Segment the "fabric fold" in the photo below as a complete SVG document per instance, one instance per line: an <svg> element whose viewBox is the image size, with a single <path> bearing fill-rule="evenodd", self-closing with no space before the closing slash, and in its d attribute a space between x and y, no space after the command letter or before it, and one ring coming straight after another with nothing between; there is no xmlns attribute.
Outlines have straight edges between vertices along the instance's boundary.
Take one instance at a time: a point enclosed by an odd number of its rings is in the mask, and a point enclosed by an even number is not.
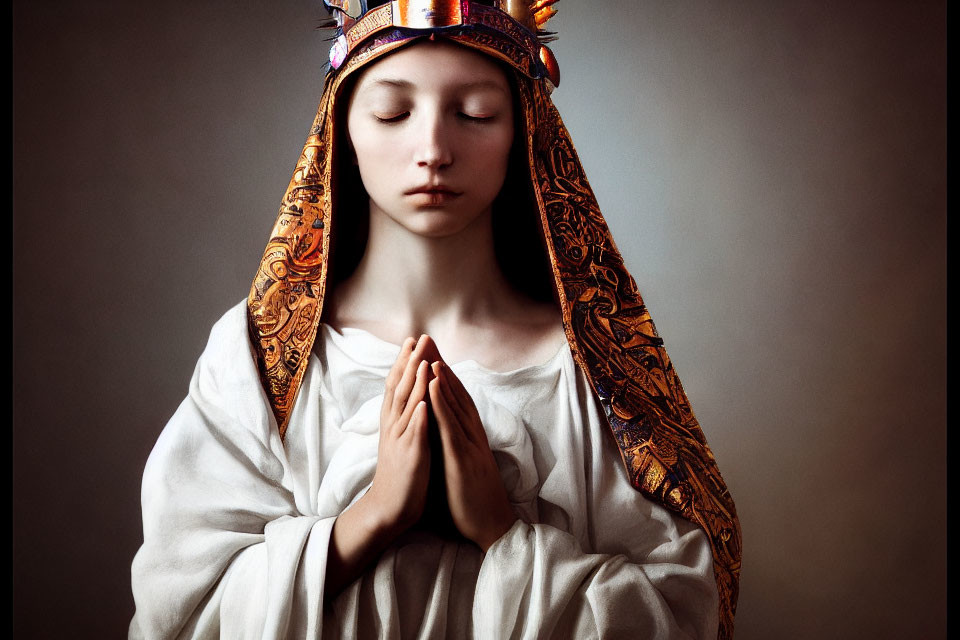
<svg viewBox="0 0 960 640"><path fill-rule="evenodd" d="M519 521L487 551L477 582L477 592L498 592L498 598L476 598L472 614L479 638L541 638L558 636L571 638L640 637L670 639L707 638L716 636L717 619L701 607L717 595L704 588L696 607L690 607L689 589L697 589L701 581L697 567L709 561L709 550L696 549L696 535L687 534L679 549L671 543L677 553L667 569L674 587L663 590L661 566L647 563L635 564L625 555L586 553L573 536L549 525L529 524ZM682 577L685 573L692 578L687 585Z"/></svg>
<svg viewBox="0 0 960 640"><path fill-rule="evenodd" d="M334 518L323 520L314 512L302 512L298 506L285 453L258 380L249 349L236 350L247 327L242 313L227 313L214 327L191 381L189 393L161 434L145 468L142 493L144 543L132 564L132 583L137 610L129 631L130 638L207 637L220 634L234 638L286 637L297 601L321 601L328 542ZM303 625L313 623L319 633L318 612L307 609ZM298 577L299 568L310 566L317 575Z"/></svg>
<svg viewBox="0 0 960 640"><path fill-rule="evenodd" d="M378 432L377 414L386 374L400 347L374 343L369 334L353 333L344 341L323 328L321 345L306 371L302 395L293 411L285 449L271 427L269 406L259 391L249 351L236 348L246 331L243 305L236 306L217 323L197 367L188 396L163 431L147 463L143 483L144 543L133 563L133 585L137 611L130 629L130 638L216 637L245 638L445 638L540 637L610 637L629 627L650 629L650 637L709 637L716 632L716 594L709 543L699 528L645 498L631 487L597 404L568 351L546 363L503 374L468 363L451 365L475 399L518 521L485 555L476 545L415 528L401 535L363 575L324 607L324 584L329 540L336 518L368 489L376 467ZM692 621L690 627L678 626L678 618Z"/></svg>

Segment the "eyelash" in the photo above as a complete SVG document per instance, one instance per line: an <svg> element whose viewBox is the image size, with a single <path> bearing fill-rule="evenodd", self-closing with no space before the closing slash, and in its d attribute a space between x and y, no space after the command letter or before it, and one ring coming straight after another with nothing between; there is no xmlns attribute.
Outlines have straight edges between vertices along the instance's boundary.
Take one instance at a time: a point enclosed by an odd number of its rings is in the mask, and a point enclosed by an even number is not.
<svg viewBox="0 0 960 640"><path fill-rule="evenodd" d="M390 124L399 122L403 119L410 114L405 112L400 114L396 116L386 118L374 115L374 116L380 123Z"/></svg>
<svg viewBox="0 0 960 640"><path fill-rule="evenodd" d="M405 119L409 114L409 112L405 112L394 116L386 118L374 115L375 118L380 122L386 124L393 124L398 123ZM460 111L457 115L461 118L470 122L476 122L480 123L493 120L495 116L481 117L471 116Z"/></svg>
<svg viewBox="0 0 960 640"><path fill-rule="evenodd" d="M471 116L467 114L460 112L462 113L457 114L462 118L469 121L476 122L484 122L493 120L494 116L481 117Z"/></svg>

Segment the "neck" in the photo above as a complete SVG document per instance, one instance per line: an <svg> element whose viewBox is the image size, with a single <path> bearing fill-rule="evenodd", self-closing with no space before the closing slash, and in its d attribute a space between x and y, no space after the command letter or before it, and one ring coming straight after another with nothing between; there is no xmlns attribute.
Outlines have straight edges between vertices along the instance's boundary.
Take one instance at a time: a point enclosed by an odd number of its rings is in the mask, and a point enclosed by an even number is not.
<svg viewBox="0 0 960 640"><path fill-rule="evenodd" d="M491 212L478 216L469 226L454 234L441 237L430 237L410 231L371 205L369 235L365 253L355 272L339 286L335 296L335 315L341 325L381 326L384 333L399 335L445 335L465 325L474 325L493 315L512 292L497 263L494 248Z"/></svg>

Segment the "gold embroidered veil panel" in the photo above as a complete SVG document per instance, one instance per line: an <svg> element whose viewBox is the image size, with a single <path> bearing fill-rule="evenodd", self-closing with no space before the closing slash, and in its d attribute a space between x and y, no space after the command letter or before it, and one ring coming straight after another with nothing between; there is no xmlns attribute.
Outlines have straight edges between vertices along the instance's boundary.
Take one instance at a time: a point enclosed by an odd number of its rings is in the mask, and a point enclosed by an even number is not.
<svg viewBox="0 0 960 640"><path fill-rule="evenodd" d="M284 198L248 297L248 327L262 382L283 438L317 333L330 269L331 234L336 233L335 124L336 103L345 80L371 61L424 37L443 37L505 62L514 69L532 193L536 203L566 335L576 363L583 371L602 405L631 482L643 495L702 527L710 540L720 601L720 638L732 638L740 572L741 534L734 503L641 296L612 239L568 133L549 95L559 81L559 66L546 44L553 36L541 28L555 11L554 0L396 0L371 8L363 0L327 0L338 29L318 111Z"/></svg>

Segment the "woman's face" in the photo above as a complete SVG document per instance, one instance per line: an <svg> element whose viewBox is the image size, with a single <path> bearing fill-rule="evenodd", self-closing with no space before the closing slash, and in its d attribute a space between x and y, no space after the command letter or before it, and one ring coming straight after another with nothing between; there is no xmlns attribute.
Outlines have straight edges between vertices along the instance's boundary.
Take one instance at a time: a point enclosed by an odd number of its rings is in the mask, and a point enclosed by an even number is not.
<svg viewBox="0 0 960 640"><path fill-rule="evenodd" d="M409 231L428 237L442 237L456 234L489 211L504 182L514 132L512 93L507 78L498 65L480 53L442 41L424 41L395 52L369 66L359 78L349 102L347 128L365 189L370 197L371 215L384 214Z"/></svg>

